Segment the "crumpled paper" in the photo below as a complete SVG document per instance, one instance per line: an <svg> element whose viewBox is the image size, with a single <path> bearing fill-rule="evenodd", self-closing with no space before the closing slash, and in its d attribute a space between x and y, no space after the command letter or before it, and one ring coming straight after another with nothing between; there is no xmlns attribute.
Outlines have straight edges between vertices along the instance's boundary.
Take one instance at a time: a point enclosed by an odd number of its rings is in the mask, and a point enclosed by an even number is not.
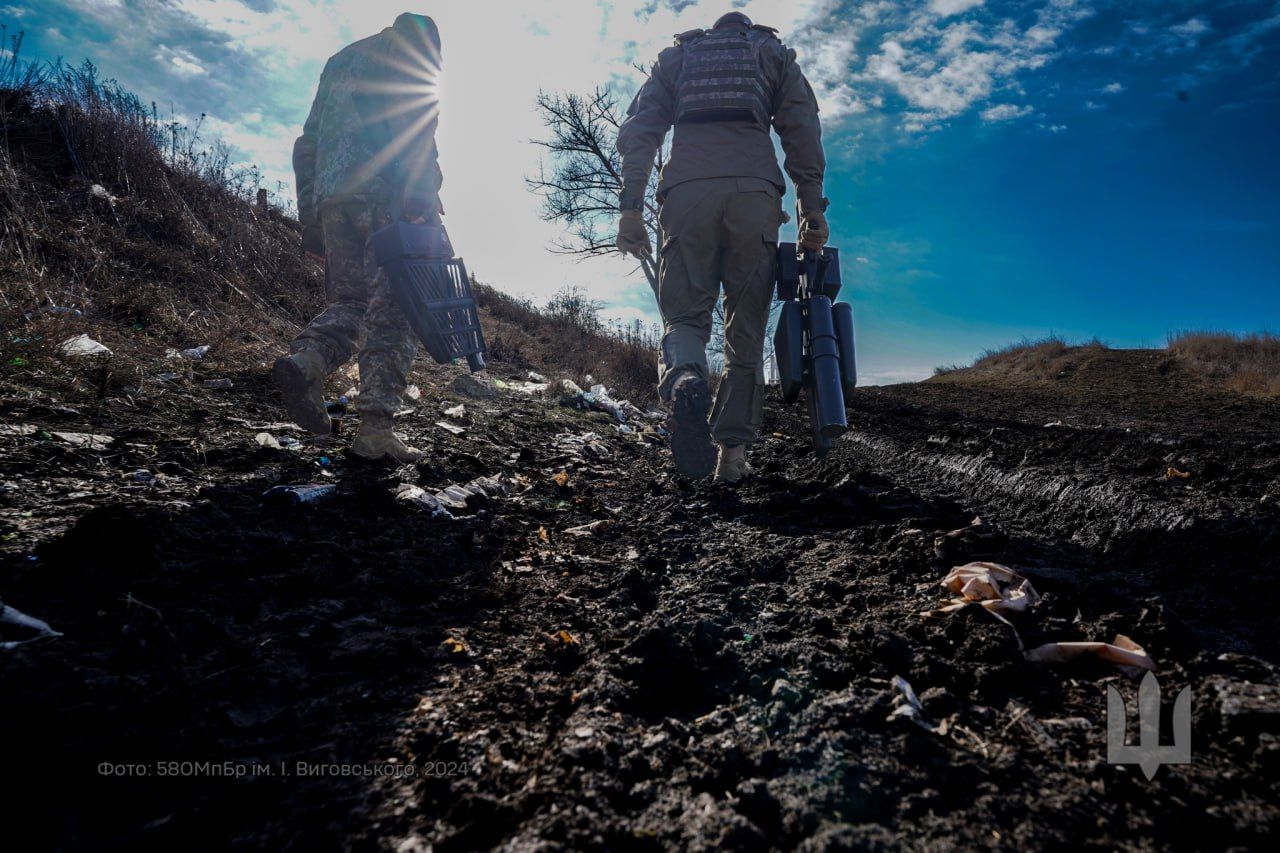
<svg viewBox="0 0 1280 853"><path fill-rule="evenodd" d="M1082 657L1092 657L1115 666L1124 674L1135 677L1145 671L1155 671L1157 667L1153 658L1139 645L1127 636L1117 634L1112 643L1093 641L1048 643L1024 652L1025 659L1031 662L1044 663L1065 663L1074 661Z"/></svg>
<svg viewBox="0 0 1280 853"><path fill-rule="evenodd" d="M1030 581L1013 570L1000 564L980 561L953 567L941 584L957 596L942 603L940 608L925 612L924 616L937 616L952 613L972 603L977 603L989 611L998 614L1022 612L1035 605L1040 599Z"/></svg>

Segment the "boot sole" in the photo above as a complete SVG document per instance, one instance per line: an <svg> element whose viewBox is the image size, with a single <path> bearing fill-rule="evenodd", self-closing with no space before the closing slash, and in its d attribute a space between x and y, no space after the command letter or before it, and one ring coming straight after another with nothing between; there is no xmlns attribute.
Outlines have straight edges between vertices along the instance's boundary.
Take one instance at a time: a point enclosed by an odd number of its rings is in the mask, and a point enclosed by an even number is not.
<svg viewBox="0 0 1280 853"><path fill-rule="evenodd" d="M331 420L322 405L318 411L310 395L311 386L302 370L289 357L282 357L276 361L272 371L273 380L280 391L287 411L293 421L300 426L317 435L330 435L332 427Z"/></svg>
<svg viewBox="0 0 1280 853"><path fill-rule="evenodd" d="M710 390L704 381L686 382L673 395L673 413L670 442L673 457L678 468L684 475L692 479L703 479L710 475L715 468L717 452L712 440L707 419L711 404Z"/></svg>

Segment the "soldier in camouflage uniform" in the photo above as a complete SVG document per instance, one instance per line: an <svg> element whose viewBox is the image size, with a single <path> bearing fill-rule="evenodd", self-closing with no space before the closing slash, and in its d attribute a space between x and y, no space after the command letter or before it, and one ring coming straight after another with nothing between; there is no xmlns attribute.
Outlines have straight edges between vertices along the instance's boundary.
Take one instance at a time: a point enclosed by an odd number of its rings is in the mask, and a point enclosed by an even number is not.
<svg viewBox="0 0 1280 853"><path fill-rule="evenodd" d="M671 444L677 466L688 476L701 478L715 471L718 480L735 483L750 472L745 451L758 438L764 391L763 346L772 295L784 183L770 136L770 127L781 137L785 168L796 187L802 245L820 250L828 236L823 189L825 162L816 100L791 51L778 40L775 29L754 25L743 13L733 12L722 16L710 31L696 30L677 35L675 46L662 51L646 83L637 94L618 133L617 146L623 162L618 249L638 257L652 252L642 213L645 191L657 150L668 130L675 126L671 152L661 174L657 192L661 230L658 297L664 328L658 391L674 408ZM712 409L705 352L711 329L712 314L723 283L725 298L725 371Z"/></svg>
<svg viewBox="0 0 1280 853"><path fill-rule="evenodd" d="M422 455L392 434L393 414L400 404L417 343L367 245L371 233L390 222L395 209L408 221L440 225L440 173L435 137L438 103L434 86L440 68L440 39L433 20L424 16L402 14L390 28L347 47L329 60L321 76L318 92L293 155L304 251L325 257L327 307L292 343L290 355L277 360L272 372L292 419L316 434L329 434L331 424L322 399L325 377L349 360L359 345L361 426L352 449L359 457L414 462Z"/></svg>

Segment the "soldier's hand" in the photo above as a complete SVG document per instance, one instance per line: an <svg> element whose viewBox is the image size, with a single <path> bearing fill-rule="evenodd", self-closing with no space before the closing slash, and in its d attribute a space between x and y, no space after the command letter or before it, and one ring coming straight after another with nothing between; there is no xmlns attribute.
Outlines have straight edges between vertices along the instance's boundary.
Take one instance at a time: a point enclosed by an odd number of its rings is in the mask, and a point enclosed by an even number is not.
<svg viewBox="0 0 1280 853"><path fill-rule="evenodd" d="M623 210L620 217L616 245L619 250L638 259L652 255L648 232L643 219L643 213L639 210Z"/></svg>
<svg viewBox="0 0 1280 853"><path fill-rule="evenodd" d="M800 213L799 242L804 250L819 251L826 245L830 235L828 223L824 212L816 210Z"/></svg>
<svg viewBox="0 0 1280 853"><path fill-rule="evenodd" d="M325 256L325 249L322 231L320 225L308 225L303 228L301 241L303 252L307 255L323 260Z"/></svg>

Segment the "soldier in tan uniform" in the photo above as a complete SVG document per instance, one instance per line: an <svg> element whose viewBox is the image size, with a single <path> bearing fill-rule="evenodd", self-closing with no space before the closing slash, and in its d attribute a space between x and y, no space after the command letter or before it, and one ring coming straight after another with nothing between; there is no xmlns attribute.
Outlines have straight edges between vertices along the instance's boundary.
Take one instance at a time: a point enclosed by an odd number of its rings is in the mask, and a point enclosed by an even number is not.
<svg viewBox="0 0 1280 853"><path fill-rule="evenodd" d="M417 342L368 249L369 234L390 222L395 209L408 221L439 225L442 211L438 195L442 181L435 140L438 106L436 87L441 61L439 32L431 18L406 13L397 17L392 27L345 48L326 63L313 106L293 153L304 251L325 258L328 307L291 343L291 355L277 360L272 372L292 419L315 434L329 434L331 424L323 402L324 379L359 350L361 424L352 451L368 459L388 458L403 463L417 461L422 455L392 434L393 413L400 405Z"/></svg>
<svg viewBox="0 0 1280 853"><path fill-rule="evenodd" d="M668 130L674 127L671 151L658 185L660 231L658 300L664 328L658 391L674 408L671 443L676 464L688 477L703 478L715 470L717 480L734 483L749 473L745 452L756 440L762 416L764 384L763 345L772 297L779 227L786 218L780 203L785 187L770 135L771 126L781 138L785 168L796 188L802 245L819 250L828 238L823 185L825 165L817 103L792 50L785 47L771 28L755 25L740 11L721 16L712 29L686 32L660 54L650 76L632 102L616 142L623 161L618 249L638 257L652 252L642 213L645 190L657 150ZM713 311L723 284L725 299L725 371L712 408L705 351L710 336Z"/></svg>

